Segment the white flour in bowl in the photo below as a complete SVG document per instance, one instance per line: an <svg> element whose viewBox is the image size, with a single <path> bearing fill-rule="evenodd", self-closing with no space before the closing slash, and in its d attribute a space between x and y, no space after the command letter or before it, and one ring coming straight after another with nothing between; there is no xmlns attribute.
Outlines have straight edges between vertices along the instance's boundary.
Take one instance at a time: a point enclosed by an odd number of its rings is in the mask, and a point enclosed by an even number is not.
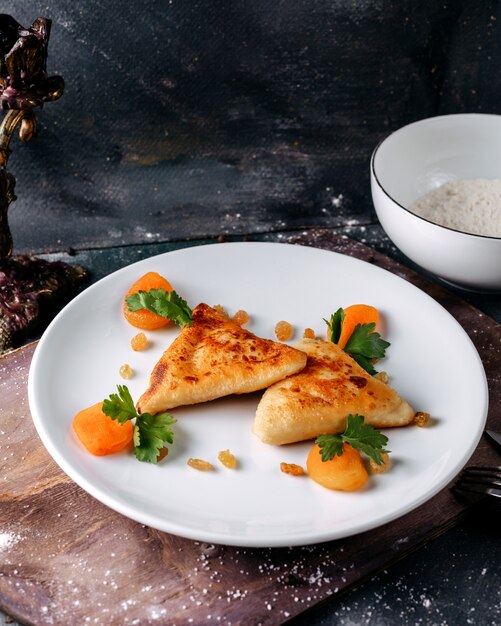
<svg viewBox="0 0 501 626"><path fill-rule="evenodd" d="M464 232L497 237L501 237L501 180L475 179L477 180L460 180L450 181L429 192L417 200L409 209L413 213L440 225Z"/></svg>

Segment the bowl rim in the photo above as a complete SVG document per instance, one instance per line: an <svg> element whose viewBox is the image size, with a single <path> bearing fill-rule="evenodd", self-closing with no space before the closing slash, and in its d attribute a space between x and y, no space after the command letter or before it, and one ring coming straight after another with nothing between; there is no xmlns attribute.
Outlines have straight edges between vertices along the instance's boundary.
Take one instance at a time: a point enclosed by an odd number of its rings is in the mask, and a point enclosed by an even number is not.
<svg viewBox="0 0 501 626"><path fill-rule="evenodd" d="M375 166L375 158L379 149L386 140L411 126L418 125L425 123L431 123L442 118L460 117L497 118L501 121L501 115L486 113L457 113L455 114L447 114L429 117L418 120L405 125L392 132L378 142L372 153L370 161L370 170L375 182L381 190L392 202L412 216L435 227L470 237L482 239L501 240L501 236L486 235L468 232L442 225L414 213L408 208L403 205L390 195L377 176Z"/></svg>

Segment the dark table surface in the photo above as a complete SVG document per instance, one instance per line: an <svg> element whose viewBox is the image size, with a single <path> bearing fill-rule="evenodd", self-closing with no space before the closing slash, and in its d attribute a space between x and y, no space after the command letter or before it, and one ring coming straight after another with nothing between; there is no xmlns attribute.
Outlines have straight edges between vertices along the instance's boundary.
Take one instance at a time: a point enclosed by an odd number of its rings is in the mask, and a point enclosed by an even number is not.
<svg viewBox="0 0 501 626"><path fill-rule="evenodd" d="M377 221L370 198L368 161L375 145L390 132L414 120L440 114L466 112L499 112L500 1L428 0L418 3L407 0L347 0L274 3L268 0L221 2L214 0L145 0L140 4L110 0L76 3L69 0L5 0L1 8L27 26L40 14L53 19L48 72L63 74L67 92L57 103L48 103L38 116L41 133L27 147L16 144L9 165L18 182L10 219L17 253L28 252L87 266L94 281L125 265L157 253L225 238L279 241L291 233L320 227L343 233L410 265L388 240ZM494 504L471 514L458 526L381 574L299 619L294 623L388 626L412 624L485 625L501 623L501 574L498 566L499 510ZM497 295L459 294L501 323L501 299Z"/></svg>
<svg viewBox="0 0 501 626"><path fill-rule="evenodd" d="M390 626L414 624L460 625L464 624L497 625L501 620L501 572L499 566L499 506L494 502L473 511L458 525L413 554L350 591L344 597L334 598L297 618L291 623L318 626L337 624L349 626L365 624ZM69 254L60 252L40 255L48 259L62 259L72 263L81 263L91 271L92 282L129 263L166 251L216 240L181 241L175 242L88 249ZM361 226L335 229L365 243L411 266L413 264L395 249L378 224L374 223ZM501 304L499 296L463 293L458 291L460 295L501 322ZM251 234L246 238L256 240L281 241L287 232L275 232L264 235Z"/></svg>

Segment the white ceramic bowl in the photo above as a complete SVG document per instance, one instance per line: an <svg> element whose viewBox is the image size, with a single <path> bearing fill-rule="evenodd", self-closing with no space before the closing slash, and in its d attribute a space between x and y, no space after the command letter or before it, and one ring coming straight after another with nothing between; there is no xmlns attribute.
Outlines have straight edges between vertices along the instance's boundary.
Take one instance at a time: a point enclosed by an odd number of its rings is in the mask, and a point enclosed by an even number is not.
<svg viewBox="0 0 501 626"><path fill-rule="evenodd" d="M482 114L458 114L430 118L407 125L387 137L375 150L371 159L371 184L372 196L377 215L388 236L403 253L416 263L444 280L466 289L484 291L501 291L501 238L465 233L435 224L410 212L408 208L422 195L448 181L459 179L501 179L501 116Z"/></svg>

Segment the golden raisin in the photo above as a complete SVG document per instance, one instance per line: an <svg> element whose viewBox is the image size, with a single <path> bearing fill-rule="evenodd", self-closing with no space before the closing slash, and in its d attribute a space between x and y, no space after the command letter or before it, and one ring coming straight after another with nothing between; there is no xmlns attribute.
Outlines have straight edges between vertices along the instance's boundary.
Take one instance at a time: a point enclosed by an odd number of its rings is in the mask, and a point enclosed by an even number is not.
<svg viewBox="0 0 501 626"><path fill-rule="evenodd" d="M369 461L369 463L372 473L378 474L383 473L389 470L391 466L391 460L388 453L384 452L381 453L382 463L378 464L371 458Z"/></svg>
<svg viewBox="0 0 501 626"><path fill-rule="evenodd" d="M146 334L142 332L137 334L131 339L131 346L134 351L140 351L144 349L146 347L147 343L147 339Z"/></svg>
<svg viewBox="0 0 501 626"><path fill-rule="evenodd" d="M218 459L226 468L233 469L237 468L237 461L235 456L231 453L229 449L218 452Z"/></svg>
<svg viewBox="0 0 501 626"><path fill-rule="evenodd" d="M294 331L293 326L287 322L282 320L277 323L275 327L275 335L279 341L287 341L291 339L293 335Z"/></svg>
<svg viewBox="0 0 501 626"><path fill-rule="evenodd" d="M280 462L280 469L283 473L295 476L299 476L304 475L304 468L296 464L290 463Z"/></svg>
<svg viewBox="0 0 501 626"><path fill-rule="evenodd" d="M229 316L228 314L222 305L221 305L218 304L213 307L216 311L222 315L227 318L229 318Z"/></svg>
<svg viewBox="0 0 501 626"><path fill-rule="evenodd" d="M248 313L244 310L239 310L232 318L235 323L241 326L249 322L250 317L249 317Z"/></svg>
<svg viewBox="0 0 501 626"><path fill-rule="evenodd" d="M159 462L165 458L167 457L169 451L168 448L164 447L165 448L161 448L158 454L157 458L157 462Z"/></svg>
<svg viewBox="0 0 501 626"><path fill-rule="evenodd" d="M381 371L374 375L374 377L385 384L388 384L389 380L389 376L388 375L385 371Z"/></svg>
<svg viewBox="0 0 501 626"><path fill-rule="evenodd" d="M426 426L429 422L430 418L430 414L428 413L419 411L415 414L414 418L414 422L417 426L422 427Z"/></svg>
<svg viewBox="0 0 501 626"><path fill-rule="evenodd" d="M192 458L188 458L187 464L191 467L200 471L209 471L213 470L213 467L211 463L201 459Z"/></svg>
<svg viewBox="0 0 501 626"><path fill-rule="evenodd" d="M131 367L127 364L123 364L119 369L119 373L122 378L126 379L130 379L133 375L134 373Z"/></svg>
<svg viewBox="0 0 501 626"><path fill-rule="evenodd" d="M313 329L309 328L305 328L303 336L305 338L314 339L315 337L315 333Z"/></svg>

